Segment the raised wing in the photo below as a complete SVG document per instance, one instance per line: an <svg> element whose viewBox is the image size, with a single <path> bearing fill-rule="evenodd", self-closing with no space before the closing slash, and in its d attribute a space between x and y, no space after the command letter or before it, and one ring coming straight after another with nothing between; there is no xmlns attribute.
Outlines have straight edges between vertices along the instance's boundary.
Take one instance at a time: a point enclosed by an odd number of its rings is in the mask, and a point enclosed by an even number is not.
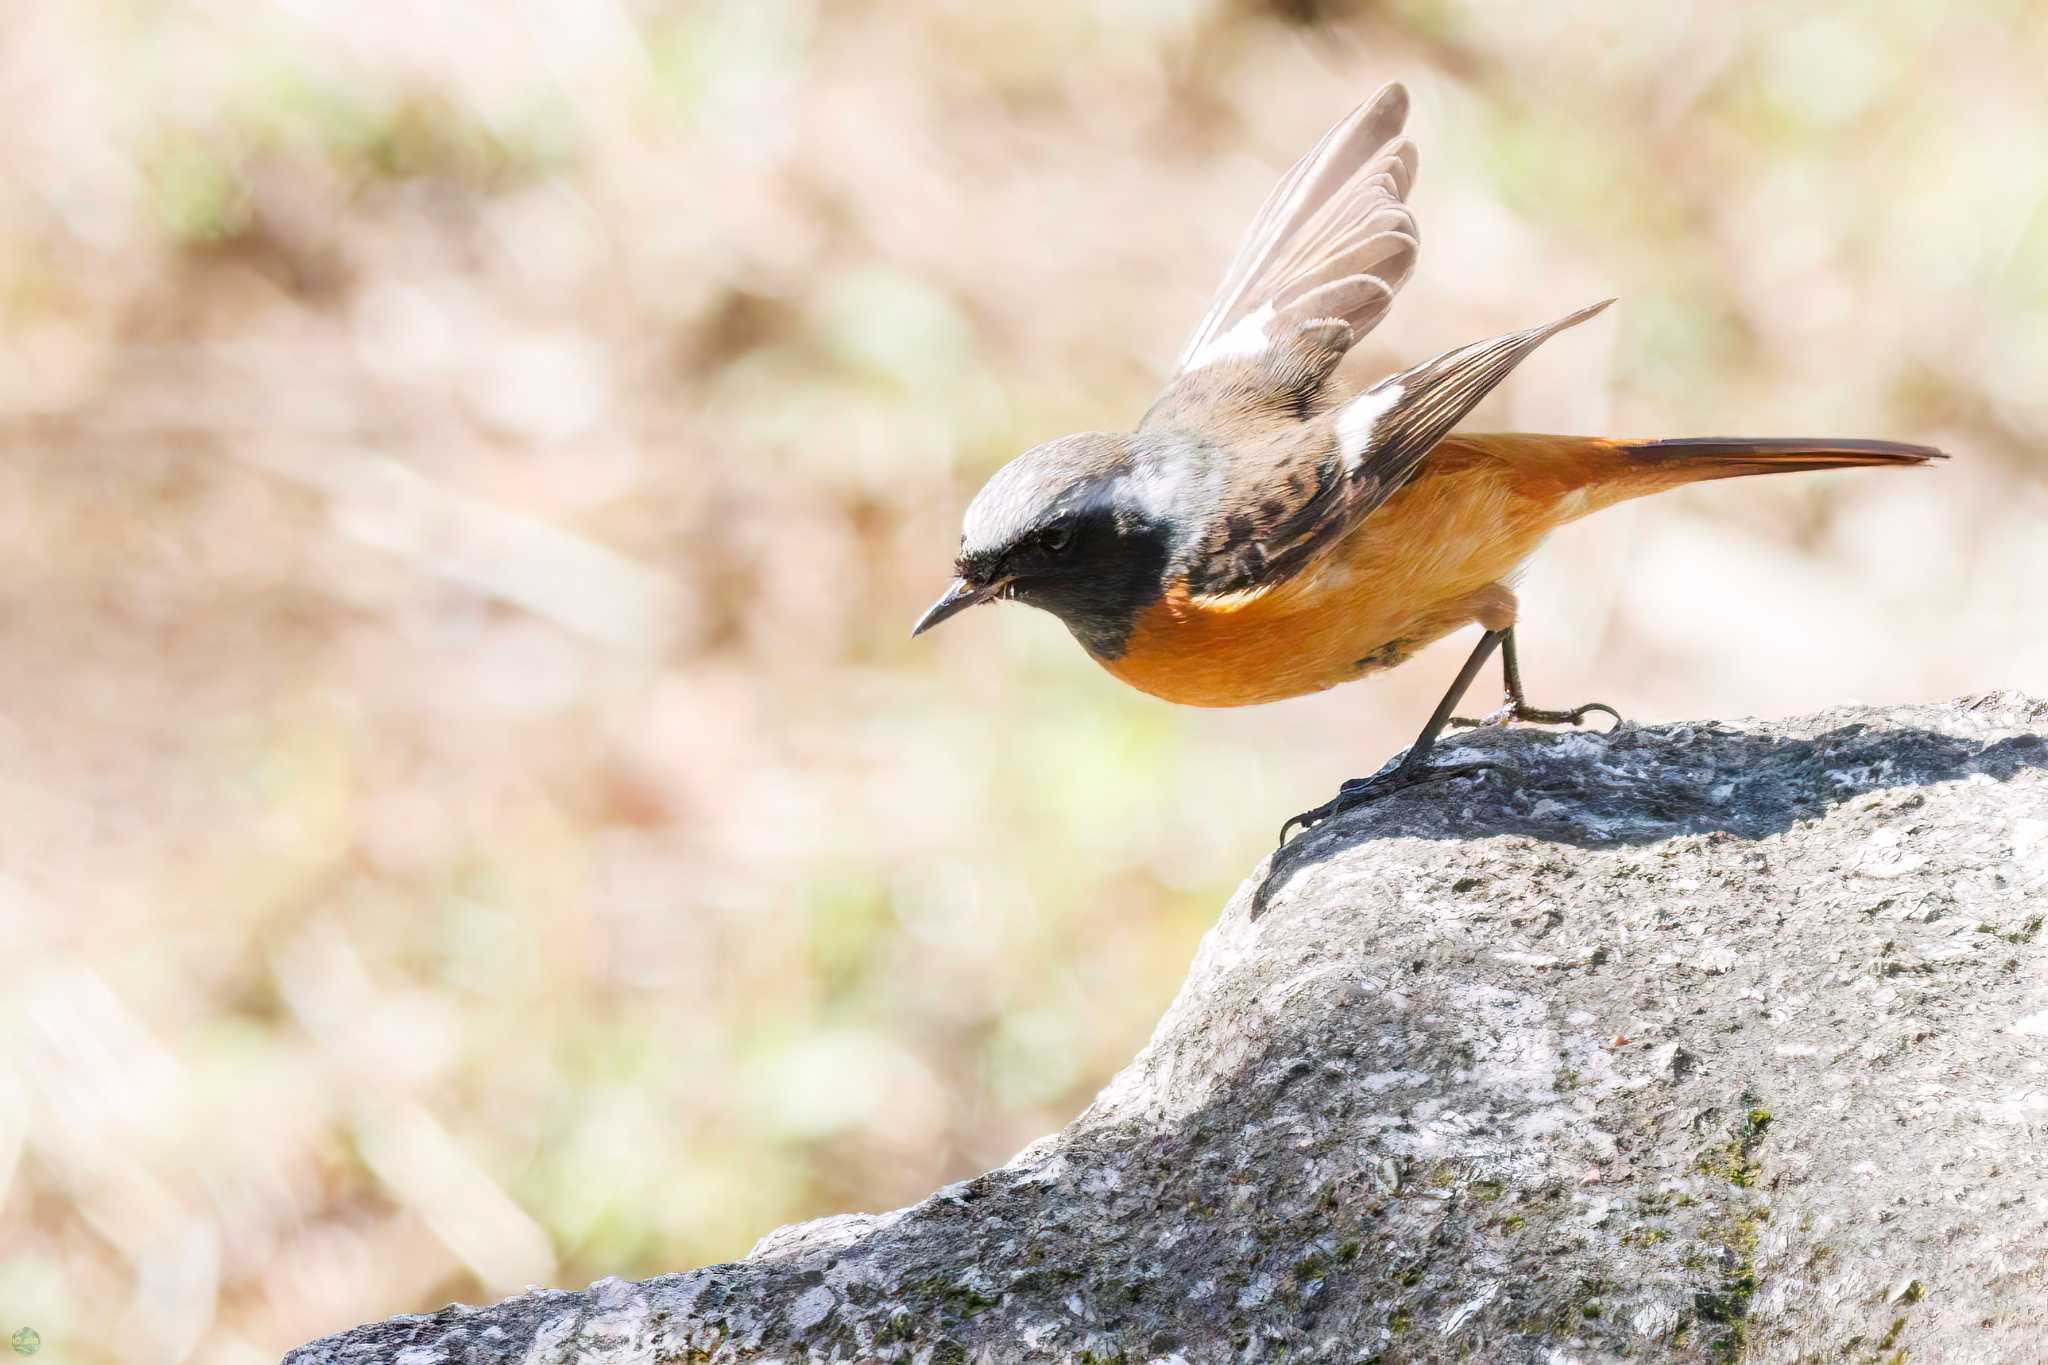
<svg viewBox="0 0 2048 1365"><path fill-rule="evenodd" d="M1231 264L1214 301L1182 352L1178 367L1183 373L1223 359L1256 355L1275 343L1289 342L1306 323L1340 321L1347 328L1337 356L1378 322L1413 268L1418 241L1414 217L1404 202L1417 172L1415 144L1399 136L1408 111L1408 95L1400 84L1390 84L1352 111L1292 167L1261 208Z"/></svg>
<svg viewBox="0 0 2048 1365"><path fill-rule="evenodd" d="M1550 323L1457 348L1379 382L1338 409L1335 415L1337 442L1345 462L1386 492L1352 514L1362 518L1405 483L1436 444L1525 358L1552 336L1602 312L1615 301L1610 297Z"/></svg>
<svg viewBox="0 0 2048 1365"><path fill-rule="evenodd" d="M1605 309L1613 300L1606 300L1548 324L1461 347L1388 378L1337 408L1326 421L1292 425L1246 443L1227 465L1217 511L1190 578L1191 592L1211 596L1264 589L1287 579L1342 539L1411 480L1431 450L1469 411L1545 340Z"/></svg>

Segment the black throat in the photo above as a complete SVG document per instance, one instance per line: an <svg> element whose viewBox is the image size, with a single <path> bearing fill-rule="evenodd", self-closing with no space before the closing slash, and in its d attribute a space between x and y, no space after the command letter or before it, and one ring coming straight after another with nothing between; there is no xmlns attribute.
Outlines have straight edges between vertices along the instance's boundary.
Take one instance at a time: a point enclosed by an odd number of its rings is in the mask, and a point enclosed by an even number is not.
<svg viewBox="0 0 2048 1365"><path fill-rule="evenodd" d="M1086 650L1099 660L1115 660L1124 654L1139 614L1164 596L1174 539L1168 524L1145 517L1127 519L1114 540L1090 546L1056 574L1019 580L1012 593L1016 599L1056 615Z"/></svg>

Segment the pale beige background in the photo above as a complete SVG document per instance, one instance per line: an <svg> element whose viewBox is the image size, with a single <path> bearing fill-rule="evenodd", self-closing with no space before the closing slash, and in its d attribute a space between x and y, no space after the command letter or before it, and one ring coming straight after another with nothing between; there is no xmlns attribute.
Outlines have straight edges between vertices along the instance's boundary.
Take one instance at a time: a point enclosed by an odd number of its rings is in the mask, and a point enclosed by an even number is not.
<svg viewBox="0 0 2048 1365"><path fill-rule="evenodd" d="M1941 471L1723 484L1620 510L1564 534L1526 580L1526 667L1540 703L1606 699L1637 719L1726 716L2047 684L2048 493L2037 434L2048 416L2048 12L2032 4L1041 3L916 5L50 0L0 14L0 688L0 1328L34 1325L57 1361L256 1361L362 1317L733 1256L779 1221L899 1203L996 1161L1072 1114L1144 1037L1223 897L1292 813L1405 743L1468 643L1454 639L1386 680L1241 714L1176 711L1115 686L1044 616L991 608L912 645L906 627L943 582L963 500L1008 455L1053 433L1136 418L1269 183L1345 107L1391 77L1414 89L1423 255L1414 283L1357 359L1361 377L1612 294L1621 305L1536 356L1481 415L1488 424L1638 434L1842 434L1936 441L1958 457Z"/></svg>

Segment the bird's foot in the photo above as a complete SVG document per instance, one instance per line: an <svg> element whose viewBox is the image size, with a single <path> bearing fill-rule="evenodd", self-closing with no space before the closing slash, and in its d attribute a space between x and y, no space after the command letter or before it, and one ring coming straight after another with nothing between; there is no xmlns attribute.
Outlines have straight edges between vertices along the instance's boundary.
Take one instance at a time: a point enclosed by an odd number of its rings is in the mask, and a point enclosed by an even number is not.
<svg viewBox="0 0 2048 1365"><path fill-rule="evenodd" d="M1402 790L1451 778L1498 770L1501 766L1484 760L1439 766L1406 763L1368 778L1351 779L1343 783L1335 797L1322 805L1294 816L1283 825L1278 842L1285 847L1297 826L1305 832L1354 808Z"/></svg>
<svg viewBox="0 0 2048 1365"><path fill-rule="evenodd" d="M1606 703L1592 702L1570 709L1547 709L1534 707L1526 703L1510 701L1489 715L1477 718L1452 716L1447 723L1454 727L1475 728L1500 727L1513 722L1579 725L1588 714L1596 712L1606 713L1618 726L1623 723L1617 711Z"/></svg>

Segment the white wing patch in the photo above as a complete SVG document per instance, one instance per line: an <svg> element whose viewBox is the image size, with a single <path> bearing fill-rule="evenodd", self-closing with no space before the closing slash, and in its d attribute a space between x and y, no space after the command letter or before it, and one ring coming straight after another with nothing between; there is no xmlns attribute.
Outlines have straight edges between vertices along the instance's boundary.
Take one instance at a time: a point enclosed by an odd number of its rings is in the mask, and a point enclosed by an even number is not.
<svg viewBox="0 0 2048 1365"><path fill-rule="evenodd" d="M1187 372L1226 360L1253 357L1262 354L1271 343L1264 330L1274 317L1274 304L1270 301L1240 319L1227 331L1211 340L1189 357L1182 370Z"/></svg>
<svg viewBox="0 0 2048 1365"><path fill-rule="evenodd" d="M1372 449L1379 420L1399 402L1404 389L1399 383L1385 382L1357 396L1342 407L1334 421L1339 449L1346 473L1355 472Z"/></svg>

